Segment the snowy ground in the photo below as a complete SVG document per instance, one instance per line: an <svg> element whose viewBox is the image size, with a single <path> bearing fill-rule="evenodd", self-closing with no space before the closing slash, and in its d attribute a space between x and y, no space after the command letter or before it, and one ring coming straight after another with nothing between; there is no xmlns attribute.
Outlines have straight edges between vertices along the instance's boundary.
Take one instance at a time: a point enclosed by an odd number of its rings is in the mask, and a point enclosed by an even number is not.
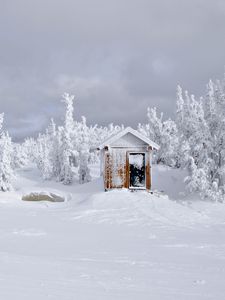
<svg viewBox="0 0 225 300"><path fill-rule="evenodd" d="M38 172L29 167L21 171L16 183L17 189L14 193L0 194L0 300L43 300L47 299L62 300L138 300L159 300L225 299L225 205L184 199L182 181L184 176L181 172L160 167L154 169L154 188L165 193L151 195L144 192L115 191L103 193L101 180L97 179L89 184L67 187L51 182L41 182ZM21 195L32 191L52 191L66 196L67 201L63 203L51 203L47 202L31 203L21 201ZM97 174L94 167L92 173ZM169 195L170 199L165 194Z"/></svg>

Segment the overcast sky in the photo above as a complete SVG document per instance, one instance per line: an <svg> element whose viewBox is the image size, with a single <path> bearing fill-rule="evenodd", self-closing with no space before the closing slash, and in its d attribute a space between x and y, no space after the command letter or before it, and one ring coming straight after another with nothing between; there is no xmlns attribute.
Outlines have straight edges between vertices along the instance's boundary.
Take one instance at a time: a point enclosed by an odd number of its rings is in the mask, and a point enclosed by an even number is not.
<svg viewBox="0 0 225 300"><path fill-rule="evenodd" d="M86 116L89 123L107 124L111 122L135 126L139 122L144 122L146 117L146 107L155 106L167 116L174 116L176 87L178 83L185 89L199 96L204 92L205 85L210 78L214 79L223 77L225 61L225 0L220 0L108 0L0 0L0 111L5 112L5 125L13 137L22 138L27 135L31 135L44 128L50 117L54 117L60 123L63 111L63 105L60 101L62 93L66 91L76 95L75 117Z"/></svg>

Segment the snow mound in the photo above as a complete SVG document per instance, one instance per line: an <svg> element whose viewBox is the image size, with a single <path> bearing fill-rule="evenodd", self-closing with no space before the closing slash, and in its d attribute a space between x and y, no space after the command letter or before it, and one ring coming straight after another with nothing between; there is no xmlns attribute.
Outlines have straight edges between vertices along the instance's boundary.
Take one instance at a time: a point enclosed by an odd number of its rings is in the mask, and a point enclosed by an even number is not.
<svg viewBox="0 0 225 300"><path fill-rule="evenodd" d="M90 194L86 197L79 207L76 207L76 212L73 213L73 219L78 219L86 223L97 223L120 224L125 224L133 226L140 225L145 227L148 226L183 226L188 227L198 223L204 223L209 221L207 215L196 209L196 210L191 207L185 202L170 200L168 196L163 194L155 193L152 194L145 191L140 191L132 192L123 188L122 190L115 190L107 192L101 192Z"/></svg>

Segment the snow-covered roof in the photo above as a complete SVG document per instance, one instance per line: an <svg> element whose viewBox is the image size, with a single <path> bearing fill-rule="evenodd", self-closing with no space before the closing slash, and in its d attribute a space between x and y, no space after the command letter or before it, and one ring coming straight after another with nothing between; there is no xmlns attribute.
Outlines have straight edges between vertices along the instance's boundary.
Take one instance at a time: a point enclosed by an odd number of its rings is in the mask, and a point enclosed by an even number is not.
<svg viewBox="0 0 225 300"><path fill-rule="evenodd" d="M140 140L141 140L146 144L157 150L159 149L159 145L158 145L143 135L141 134L136 130L130 127L126 127L125 129L114 135L110 137L105 141L97 148L102 149L106 146L110 146L111 145L121 138L127 134L130 134L134 136Z"/></svg>

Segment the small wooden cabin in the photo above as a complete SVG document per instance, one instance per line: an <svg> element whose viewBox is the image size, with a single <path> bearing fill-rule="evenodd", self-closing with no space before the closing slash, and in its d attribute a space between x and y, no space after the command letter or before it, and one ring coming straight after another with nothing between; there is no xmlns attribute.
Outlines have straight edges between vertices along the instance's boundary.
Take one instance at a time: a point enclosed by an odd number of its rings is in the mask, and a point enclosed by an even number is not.
<svg viewBox="0 0 225 300"><path fill-rule="evenodd" d="M147 190L151 189L152 174L151 169L151 160L152 150L160 148L157 144L130 127L128 127L107 140L97 149L101 150L101 174L103 175L105 191L115 188L142 189Z"/></svg>

